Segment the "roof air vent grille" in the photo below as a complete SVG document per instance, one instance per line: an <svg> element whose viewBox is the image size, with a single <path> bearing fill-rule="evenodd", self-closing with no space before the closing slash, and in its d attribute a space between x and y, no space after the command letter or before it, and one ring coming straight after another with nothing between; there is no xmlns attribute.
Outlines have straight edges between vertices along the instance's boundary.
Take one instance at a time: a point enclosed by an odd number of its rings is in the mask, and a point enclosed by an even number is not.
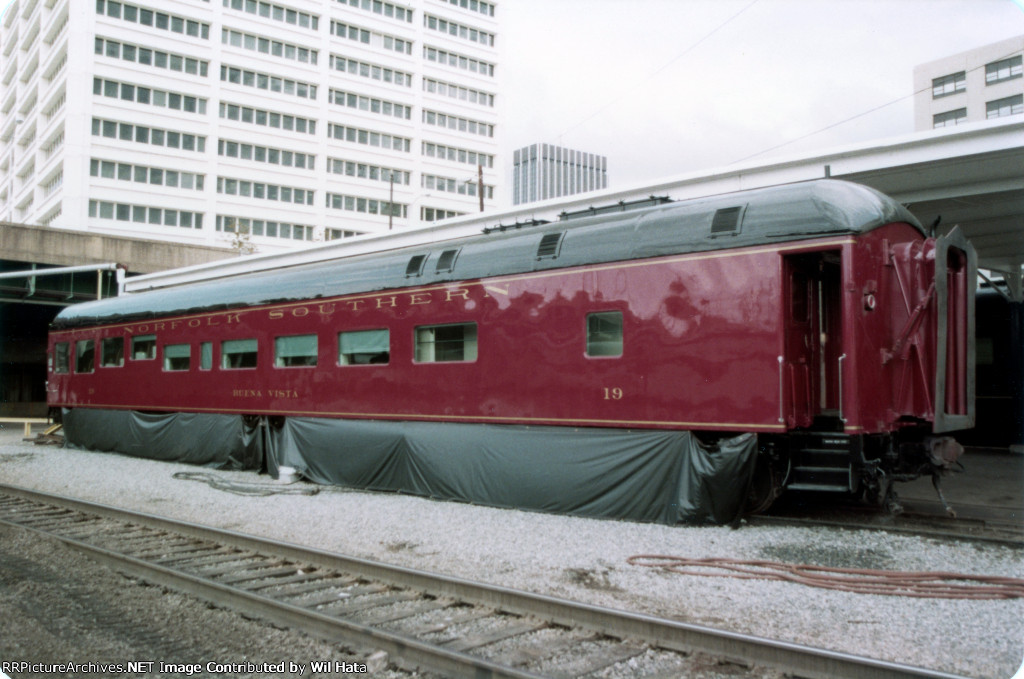
<svg viewBox="0 0 1024 679"><path fill-rule="evenodd" d="M710 235L714 237L726 235L734 235L739 234L746 205L719 209L715 213L712 221Z"/></svg>
<svg viewBox="0 0 1024 679"><path fill-rule="evenodd" d="M550 233L543 236L537 251L537 259L550 258L555 258L558 256L562 239L565 232L558 232L556 233Z"/></svg>

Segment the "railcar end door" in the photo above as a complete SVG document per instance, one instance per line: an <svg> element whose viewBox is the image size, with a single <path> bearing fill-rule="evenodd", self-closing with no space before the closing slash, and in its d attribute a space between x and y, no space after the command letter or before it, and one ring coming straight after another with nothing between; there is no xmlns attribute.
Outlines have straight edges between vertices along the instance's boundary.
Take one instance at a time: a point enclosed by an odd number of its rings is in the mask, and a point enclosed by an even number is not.
<svg viewBox="0 0 1024 679"><path fill-rule="evenodd" d="M840 269L838 252L829 251L786 256L784 260L783 312L784 316L785 351L783 372L784 412L787 427L807 428L813 425L817 417L837 417L839 396L838 363L841 345L840 318Z"/></svg>

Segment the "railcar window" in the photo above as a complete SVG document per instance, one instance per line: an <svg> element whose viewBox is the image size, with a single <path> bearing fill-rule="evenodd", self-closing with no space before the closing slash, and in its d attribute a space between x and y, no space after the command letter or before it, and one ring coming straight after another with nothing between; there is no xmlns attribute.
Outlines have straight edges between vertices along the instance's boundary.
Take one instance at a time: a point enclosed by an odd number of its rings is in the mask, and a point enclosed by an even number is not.
<svg viewBox="0 0 1024 679"><path fill-rule="evenodd" d="M188 344L176 344L172 345L164 345L163 352L164 360L163 369L167 371L186 371L190 369L191 346Z"/></svg>
<svg viewBox="0 0 1024 679"><path fill-rule="evenodd" d="M54 373L70 373L69 348L69 344L66 342L60 342L55 344L54 352L55 354L55 358Z"/></svg>
<svg viewBox="0 0 1024 679"><path fill-rule="evenodd" d="M78 373L90 373L94 371L95 349L95 344L94 340L80 340L76 342L76 364L75 371Z"/></svg>
<svg viewBox="0 0 1024 679"><path fill-rule="evenodd" d="M338 361L339 365L354 365L385 364L389 363L390 349L389 329L377 329L373 330L349 331L339 333L338 338L339 356Z"/></svg>
<svg viewBox="0 0 1024 679"><path fill-rule="evenodd" d="M441 362L460 362L476 361L478 352L477 333L477 323L467 323L458 324L417 327L415 333L415 359L418 363Z"/></svg>
<svg viewBox="0 0 1024 679"><path fill-rule="evenodd" d="M156 339L155 335L140 335L132 338L132 352L131 356L133 360L146 360L155 359L156 355Z"/></svg>
<svg viewBox="0 0 1024 679"><path fill-rule="evenodd" d="M204 342L200 344L200 370L211 370L213 366L213 342Z"/></svg>
<svg viewBox="0 0 1024 679"><path fill-rule="evenodd" d="M257 364L257 339L244 339L242 340L226 340L221 343L222 368L228 369L256 368Z"/></svg>
<svg viewBox="0 0 1024 679"><path fill-rule="evenodd" d="M104 338L101 343L101 366L106 367L119 367L123 365L124 361L124 337Z"/></svg>
<svg viewBox="0 0 1024 679"><path fill-rule="evenodd" d="M592 357L615 356L621 356L623 352L623 317L621 312L598 312L587 315L587 334L586 355Z"/></svg>
<svg viewBox="0 0 1024 679"><path fill-rule="evenodd" d="M318 336L314 334L307 335L285 336L275 338L275 367L290 367L317 366L318 342Z"/></svg>
<svg viewBox="0 0 1024 679"><path fill-rule="evenodd" d="M450 249L442 252L438 260L436 267L436 273L450 272L454 269L455 263L461 249Z"/></svg>

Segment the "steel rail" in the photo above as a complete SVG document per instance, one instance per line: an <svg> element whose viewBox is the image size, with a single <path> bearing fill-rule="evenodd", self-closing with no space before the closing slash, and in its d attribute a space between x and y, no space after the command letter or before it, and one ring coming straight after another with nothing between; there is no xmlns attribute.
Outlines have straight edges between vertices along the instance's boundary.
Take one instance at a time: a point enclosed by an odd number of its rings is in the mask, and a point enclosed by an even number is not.
<svg viewBox="0 0 1024 679"><path fill-rule="evenodd" d="M772 667L801 679L964 679L960 675L738 633L565 600L344 555L167 518L0 484L0 494L148 527L240 549L288 559L457 600L618 638L639 640L656 647L687 653L701 652L745 665L754 664ZM502 666L468 654L440 649L407 636L394 634L217 583L113 552L39 529L117 568L164 585L179 587L232 608L276 618L294 627L322 637L383 649L407 663L453 676L526 678L539 676ZM6 524L24 527L16 522L1 521Z"/></svg>

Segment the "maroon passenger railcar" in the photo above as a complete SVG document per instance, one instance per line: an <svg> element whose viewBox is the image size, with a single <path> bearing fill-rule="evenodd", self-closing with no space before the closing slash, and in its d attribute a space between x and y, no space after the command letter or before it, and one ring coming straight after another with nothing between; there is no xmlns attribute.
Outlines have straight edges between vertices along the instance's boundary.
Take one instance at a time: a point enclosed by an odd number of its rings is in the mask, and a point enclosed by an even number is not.
<svg viewBox="0 0 1024 679"><path fill-rule="evenodd" d="M445 423L461 427L463 445L483 448L503 425L585 433L687 431L706 443L751 432L758 456L752 492L761 505L785 488L880 494L889 480L937 470L949 462L956 444L938 434L973 426L973 310L975 267L973 249L958 233L930 239L909 211L876 191L850 183L822 180L521 228L495 229L478 236L134 294L68 308L54 321L50 341L49 403L68 414L122 411L211 414L358 422ZM554 445L543 459L560 454Z"/></svg>

